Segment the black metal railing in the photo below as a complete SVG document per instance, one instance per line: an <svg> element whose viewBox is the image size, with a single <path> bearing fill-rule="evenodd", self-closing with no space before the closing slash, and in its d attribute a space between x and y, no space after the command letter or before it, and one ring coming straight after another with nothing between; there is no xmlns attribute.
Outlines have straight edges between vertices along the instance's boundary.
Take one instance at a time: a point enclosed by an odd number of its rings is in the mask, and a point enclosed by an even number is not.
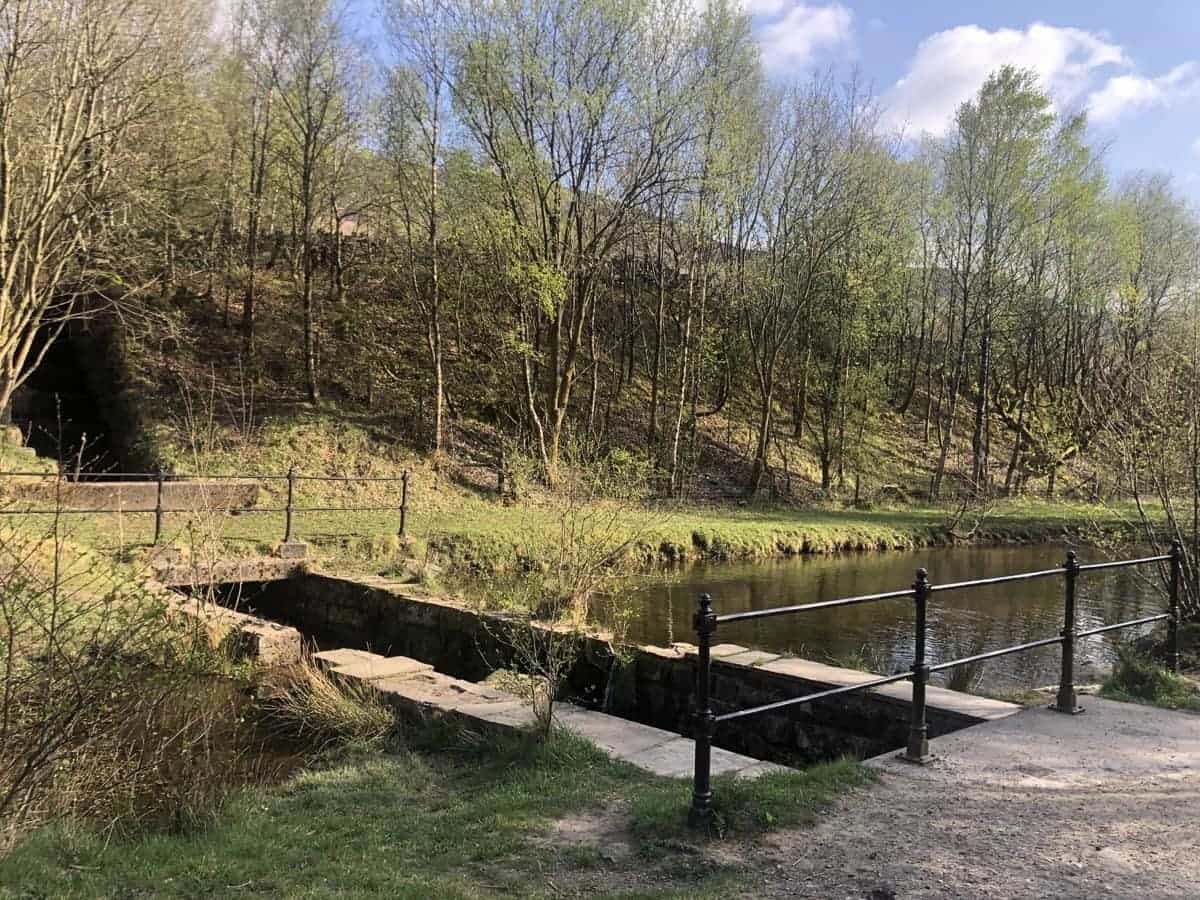
<svg viewBox="0 0 1200 900"><path fill-rule="evenodd" d="M79 489L82 485L118 481L125 485L152 483L156 486L154 507L74 508L61 505L22 508L13 506L0 507L0 516L53 515L107 515L142 514L154 516L154 544L158 545L162 540L166 516L173 513L284 514L283 543L294 541L294 518L297 513L330 512L394 512L398 519L397 535L406 538L407 528L410 473L406 470L397 476L337 476L300 474L293 464L285 474L240 473L236 474L169 474L165 472L112 472L88 473L89 482L67 481L61 473L0 471L0 478L35 478L62 482L70 490ZM167 506L165 500L166 486L171 483L200 486L215 481L286 482L285 503L281 506L237 505L198 505L179 507ZM333 483L387 483L399 485L399 496L395 502L384 505L300 505L296 503L297 483L303 481Z"/></svg>
<svg viewBox="0 0 1200 900"><path fill-rule="evenodd" d="M717 615L709 594L700 595L694 623L698 643L694 719L695 756L692 800L689 819L694 826L706 826L712 815L711 748L718 724L847 694L866 691L901 681L912 681L912 697L908 739L900 758L920 765L930 761L926 712L926 689L930 674L1055 644L1062 646L1060 680L1056 698L1051 708L1070 715L1079 712L1074 681L1075 644L1079 638L1162 621L1167 621L1168 665L1175 672L1179 666L1180 579L1184 560L1181 542L1174 541L1168 554L1080 565L1074 551L1069 551L1063 564L1057 568L944 584L932 584L924 567L917 570L914 583L910 588L824 601ZM915 642L910 670L867 681L717 714L711 708L711 651L714 635L719 625L899 599L912 599L915 609ZM926 662L927 613L932 594L1053 577L1064 578L1064 625L1058 635L931 665ZM1076 626L1076 584L1080 573L1168 562L1168 612L1082 630Z"/></svg>

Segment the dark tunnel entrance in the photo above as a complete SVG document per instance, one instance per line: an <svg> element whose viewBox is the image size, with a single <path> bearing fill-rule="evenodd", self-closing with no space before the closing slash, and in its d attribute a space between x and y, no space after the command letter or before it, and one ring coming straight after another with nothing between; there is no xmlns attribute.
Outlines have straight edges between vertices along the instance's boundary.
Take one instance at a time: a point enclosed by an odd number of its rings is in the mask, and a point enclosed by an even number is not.
<svg viewBox="0 0 1200 900"><path fill-rule="evenodd" d="M112 439L110 426L102 412L106 405L97 394L94 381L89 375L79 340L68 327L55 336L45 328L39 336L42 345L35 348L34 359L46 340L52 340L40 364L13 398L12 419L25 436L25 443L42 457L60 461L65 472L84 480L99 473L127 471L126 462Z"/></svg>

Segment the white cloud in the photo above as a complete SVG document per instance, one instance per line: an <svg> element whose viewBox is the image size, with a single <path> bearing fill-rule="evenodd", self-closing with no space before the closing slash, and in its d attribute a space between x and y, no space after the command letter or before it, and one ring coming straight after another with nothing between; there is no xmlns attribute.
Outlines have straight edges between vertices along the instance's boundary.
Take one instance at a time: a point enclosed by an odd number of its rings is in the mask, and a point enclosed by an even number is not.
<svg viewBox="0 0 1200 900"><path fill-rule="evenodd" d="M1153 78L1132 74L1121 75L1110 78L1101 89L1092 94L1089 100L1089 114L1092 120L1102 124L1111 123L1126 113L1142 108L1167 106L1179 99L1200 95L1200 63L1186 62L1176 66L1163 75Z"/></svg>
<svg viewBox="0 0 1200 900"><path fill-rule="evenodd" d="M1084 96L1101 70L1114 66L1126 68L1131 64L1123 49L1099 35L1080 29L1035 23L1023 31L1005 28L991 31L975 25L960 26L933 34L920 43L905 75L883 96L888 124L918 133L945 134L959 105L974 95L990 73L1006 64L1035 69L1056 104L1069 105Z"/></svg>
<svg viewBox="0 0 1200 900"><path fill-rule="evenodd" d="M841 4L815 5L800 4L789 7L786 0L749 0L746 5L747 11L772 19L758 29L765 67L774 70L794 69L809 62L818 50L851 42L853 17L851 11Z"/></svg>
<svg viewBox="0 0 1200 900"><path fill-rule="evenodd" d="M752 16L769 17L774 17L784 10L788 4L788 0L744 0L742 6L745 13Z"/></svg>

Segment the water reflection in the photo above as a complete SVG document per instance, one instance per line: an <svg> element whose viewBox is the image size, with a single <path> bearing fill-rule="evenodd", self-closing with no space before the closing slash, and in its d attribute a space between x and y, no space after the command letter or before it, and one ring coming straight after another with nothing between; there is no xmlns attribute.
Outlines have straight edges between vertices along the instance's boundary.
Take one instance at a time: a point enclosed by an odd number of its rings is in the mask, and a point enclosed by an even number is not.
<svg viewBox="0 0 1200 900"><path fill-rule="evenodd" d="M750 564L702 564L647 579L638 589L640 599L629 637L644 644L694 640L690 622L697 594L708 591L718 612L732 612L891 590L911 584L917 567L925 566L935 584L1060 566L1067 548L1054 545L991 548L947 548L913 552L801 558ZM912 664L913 603L908 598L724 626L717 640L833 661L852 661L881 672L893 672ZM933 595L929 606L929 654L930 664L1056 635L1062 626L1063 580L1049 578ZM1078 620L1081 629L1163 611L1166 602L1153 567L1081 574L1077 592ZM946 673L954 687L1006 691L1056 682L1060 650L1053 646L990 661L970 672ZM1095 676L1095 670L1112 663L1117 643L1134 635L1131 630L1081 639L1077 651L1081 682ZM1107 556L1085 549L1079 552L1081 562L1097 561Z"/></svg>

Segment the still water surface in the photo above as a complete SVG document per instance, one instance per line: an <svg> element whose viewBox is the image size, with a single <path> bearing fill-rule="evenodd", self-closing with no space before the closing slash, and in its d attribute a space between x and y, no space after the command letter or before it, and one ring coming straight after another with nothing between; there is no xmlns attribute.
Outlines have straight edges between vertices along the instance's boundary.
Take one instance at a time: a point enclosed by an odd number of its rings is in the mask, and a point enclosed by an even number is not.
<svg viewBox="0 0 1200 900"><path fill-rule="evenodd" d="M690 623L698 593L709 592L719 614L899 589L912 584L918 566L926 566L932 583L945 583L1061 566L1066 550L1061 544L982 548L944 548L907 552L805 557L745 564L698 564L646 579L638 588L639 597L629 637L640 643L695 642ZM727 625L719 628L716 641L837 662L848 660L887 674L911 666L914 609L910 598ZM929 602L927 655L931 664L1059 634L1062 625L1063 578L1046 578L1027 582L934 594ZM1163 611L1166 603L1153 566L1081 574L1077 590L1078 624L1081 629ZM959 689L1009 691L1057 682L1060 650L1053 646L996 659L939 679ZM1096 670L1112 663L1118 641L1128 640L1145 628L1087 637L1078 644L1079 682L1096 678ZM1085 548L1079 551L1080 563L1100 561L1110 556Z"/></svg>

